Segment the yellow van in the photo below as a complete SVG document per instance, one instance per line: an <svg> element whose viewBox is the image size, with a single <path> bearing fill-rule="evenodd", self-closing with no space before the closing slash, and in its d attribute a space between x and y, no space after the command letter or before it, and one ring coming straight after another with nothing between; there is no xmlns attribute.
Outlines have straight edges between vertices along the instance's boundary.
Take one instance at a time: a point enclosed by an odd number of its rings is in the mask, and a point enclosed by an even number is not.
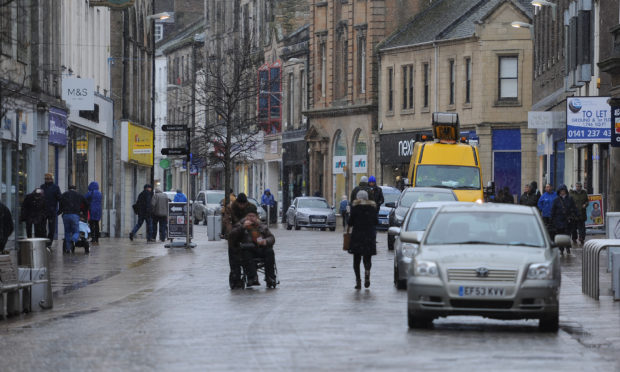
<svg viewBox="0 0 620 372"><path fill-rule="evenodd" d="M477 147L460 141L458 115L454 113L433 113L433 140L415 143L409 167L408 175L409 183L415 187L435 187L452 189L460 201L480 202L484 201L484 189L482 183L482 176L479 155Z"/></svg>

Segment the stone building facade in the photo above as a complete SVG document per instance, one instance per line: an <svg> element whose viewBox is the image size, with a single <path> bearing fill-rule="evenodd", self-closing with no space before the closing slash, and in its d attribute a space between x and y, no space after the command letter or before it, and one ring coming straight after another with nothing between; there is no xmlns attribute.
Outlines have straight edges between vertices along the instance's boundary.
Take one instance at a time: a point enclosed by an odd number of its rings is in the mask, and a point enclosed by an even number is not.
<svg viewBox="0 0 620 372"><path fill-rule="evenodd" d="M529 1L512 1L494 0L483 2L472 0L440 0L432 4L382 43L379 47L380 63L378 112L381 165L377 172L382 183L396 186L398 179L406 178L413 145L424 134L431 134L432 112L453 112L459 115L462 137L478 145L484 184L493 179L498 187L508 187L515 198L521 193L523 186L536 178L536 131L527 128L527 113L531 106L533 46L529 30L509 27L514 20L528 24L531 20Z"/></svg>

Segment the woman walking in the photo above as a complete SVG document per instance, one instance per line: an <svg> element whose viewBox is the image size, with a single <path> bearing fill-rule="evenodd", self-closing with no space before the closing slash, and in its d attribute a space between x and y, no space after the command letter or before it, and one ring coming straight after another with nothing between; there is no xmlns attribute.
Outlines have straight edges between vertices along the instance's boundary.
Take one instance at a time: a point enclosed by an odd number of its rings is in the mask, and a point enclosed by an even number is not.
<svg viewBox="0 0 620 372"><path fill-rule="evenodd" d="M572 228L572 224L574 223L577 211L574 201L569 195L567 186L563 184L560 187L557 192L558 197L554 199L551 210L551 219L556 235L561 234L570 236ZM564 253L564 248L560 246L560 252L562 256ZM567 247L567 254L571 255L570 247Z"/></svg>
<svg viewBox="0 0 620 372"><path fill-rule="evenodd" d="M361 289L361 285L360 264L363 258L365 273L365 278L364 285L367 289L370 285L371 257L376 254L376 230L377 218L376 205L374 201L368 199L368 192L361 190L356 194L356 199L352 204L347 230L352 226L352 233L348 252L354 255L353 266L356 278L356 284L355 289Z"/></svg>
<svg viewBox="0 0 620 372"><path fill-rule="evenodd" d="M102 217L102 194L99 190L99 186L97 182L93 180L88 186L88 193L84 196L88 204L89 211L89 216L88 223L92 233L91 239L92 245L99 245L100 229L100 221Z"/></svg>

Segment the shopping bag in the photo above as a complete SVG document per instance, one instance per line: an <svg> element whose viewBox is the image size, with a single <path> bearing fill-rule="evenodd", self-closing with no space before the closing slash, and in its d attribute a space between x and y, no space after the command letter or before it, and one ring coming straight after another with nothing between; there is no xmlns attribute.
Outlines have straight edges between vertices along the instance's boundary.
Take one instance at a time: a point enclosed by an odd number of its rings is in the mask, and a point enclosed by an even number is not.
<svg viewBox="0 0 620 372"><path fill-rule="evenodd" d="M349 249L351 234L347 232L343 233L343 249L344 251L348 251Z"/></svg>

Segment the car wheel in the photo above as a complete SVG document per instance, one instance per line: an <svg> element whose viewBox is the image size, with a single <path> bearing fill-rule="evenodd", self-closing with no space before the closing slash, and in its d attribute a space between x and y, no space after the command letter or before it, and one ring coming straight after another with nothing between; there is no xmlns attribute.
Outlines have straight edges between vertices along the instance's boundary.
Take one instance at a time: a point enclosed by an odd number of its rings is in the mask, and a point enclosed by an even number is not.
<svg viewBox="0 0 620 372"><path fill-rule="evenodd" d="M328 229L332 232L334 232L336 229L336 227L331 227Z"/></svg>
<svg viewBox="0 0 620 372"><path fill-rule="evenodd" d="M203 225L205 225L206 227L207 223L207 218L206 214L203 214Z"/></svg>
<svg viewBox="0 0 620 372"><path fill-rule="evenodd" d="M422 317L416 316L410 311L408 311L408 324L409 328L414 329L427 329L432 327L433 323L433 319L431 318Z"/></svg>
<svg viewBox="0 0 620 372"><path fill-rule="evenodd" d="M559 311L554 311L554 312L547 314L540 318L539 323L539 330L545 332L557 332L559 328Z"/></svg>
<svg viewBox="0 0 620 372"><path fill-rule="evenodd" d="M399 274L397 265L395 263L394 270L394 283L397 289L402 290L406 289L407 287L407 282L406 280L402 280L399 278Z"/></svg>
<svg viewBox="0 0 620 372"><path fill-rule="evenodd" d="M387 242L388 250L394 250L394 244L395 240L394 236L388 234L387 238Z"/></svg>
<svg viewBox="0 0 620 372"><path fill-rule="evenodd" d="M294 223L295 230L300 230L301 228L301 227L297 225L297 221L295 219L295 225Z"/></svg>

